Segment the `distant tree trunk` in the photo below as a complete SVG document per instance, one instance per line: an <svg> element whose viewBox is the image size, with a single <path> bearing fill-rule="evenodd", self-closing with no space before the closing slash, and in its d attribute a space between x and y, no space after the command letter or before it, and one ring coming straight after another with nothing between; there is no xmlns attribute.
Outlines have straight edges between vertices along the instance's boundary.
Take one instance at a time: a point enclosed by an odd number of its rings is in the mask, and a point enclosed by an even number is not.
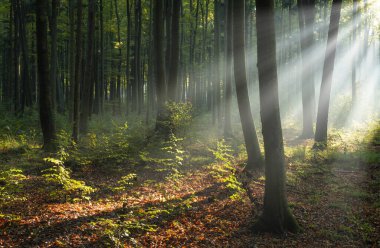
<svg viewBox="0 0 380 248"><path fill-rule="evenodd" d="M155 65L156 83L157 105L156 130L156 131L162 132L164 127L162 122L166 119L165 112L165 105L164 107L165 99L165 71L163 49L163 0L156 0L154 7L154 39Z"/></svg>
<svg viewBox="0 0 380 248"><path fill-rule="evenodd" d="M76 42L76 52L75 69L75 73L74 96L73 119L73 130L72 137L75 142L78 142L79 138L79 131L80 109L80 84L82 77L81 72L82 74L82 0L77 0L77 11Z"/></svg>
<svg viewBox="0 0 380 248"><path fill-rule="evenodd" d="M218 92L217 92L220 87L220 27L219 23L220 19L219 15L220 15L219 11L220 7L219 8L220 3L219 0L214 0L214 75L213 86L212 95L213 93L212 106L213 111L212 114L212 123L214 124L217 122L219 109L220 100Z"/></svg>
<svg viewBox="0 0 380 248"><path fill-rule="evenodd" d="M88 124L89 118L91 114L91 109L90 109L92 97L91 91L93 83L92 79L93 67L94 42L95 24L95 0L89 0L88 5L88 21L87 44L87 50L86 54L87 58L86 60L84 78L81 110L80 121L80 132L84 134L88 131Z"/></svg>
<svg viewBox="0 0 380 248"><path fill-rule="evenodd" d="M16 2L17 12L16 10L19 27L19 34L22 56L22 63L20 63L22 75L21 76L21 80L22 84L20 89L21 91L21 112L24 112L24 108L32 106L32 98L30 86L30 80L29 59L27 43L26 31L26 27L25 12L23 4L21 1L17 0Z"/></svg>
<svg viewBox="0 0 380 248"><path fill-rule="evenodd" d="M49 78L49 65L48 52L47 29L47 20L48 0L37 0L36 11L36 27L37 49L38 69L39 85L40 93L39 95L40 119L43 136L44 146L44 150L49 152L53 151L57 148L56 143L56 133L54 119L54 112L52 106L52 91L51 84Z"/></svg>
<svg viewBox="0 0 380 248"><path fill-rule="evenodd" d="M179 54L179 26L180 12L181 2L178 0L172 0L172 8L171 31L171 49L170 56L171 54L170 63L170 68L168 78L168 99L172 101L176 101L177 99L176 94L177 96L177 80L178 76Z"/></svg>
<svg viewBox="0 0 380 248"><path fill-rule="evenodd" d="M118 9L118 5L117 0L114 1L115 6L115 10L117 27L117 36L118 48L117 67L118 72L117 73L116 88L115 97L117 101L117 111L113 110L115 115L116 111L119 116L121 112L121 66L122 60L121 62L122 57L121 46L120 24L120 21Z"/></svg>
<svg viewBox="0 0 380 248"><path fill-rule="evenodd" d="M327 140L328 116L331 88L334 66L335 56L336 52L338 31L339 25L342 0L333 0L332 5L328 35L324 65L322 79L318 108L316 128L315 138L315 142L325 145Z"/></svg>
<svg viewBox="0 0 380 248"><path fill-rule="evenodd" d="M52 86L52 99L53 103L52 107L55 112L57 106L56 102L57 98L57 62L58 64L57 55L57 20L58 10L59 0L52 0L51 5L51 14L49 17L50 33L51 39L50 60L51 65L50 70L50 78Z"/></svg>
<svg viewBox="0 0 380 248"><path fill-rule="evenodd" d="M254 230L260 232L276 232L281 233L285 231L297 232L299 228L288 207L285 189L285 164L282 131L280 115L278 89L277 67L276 62L276 45L274 15L274 0L256 0L257 13L256 25L257 29L257 44L258 64L259 80L260 102L261 116L265 153L265 179L264 209L262 215L254 226Z"/></svg>
<svg viewBox="0 0 380 248"><path fill-rule="evenodd" d="M13 45L14 45L13 38L14 24L13 20L14 16L14 12L12 4L10 4L9 21L9 34L8 32L9 38L9 47L8 45L9 51L9 57L7 65L8 69L8 76L7 89L5 93L7 108L8 111L12 111L12 98L13 94L12 89L12 84L14 81L14 74L13 70L14 70L13 64L14 58L15 60Z"/></svg>
<svg viewBox="0 0 380 248"><path fill-rule="evenodd" d="M141 114L144 100L143 87L144 84L143 79L141 76L141 24L142 26L141 19L142 8L141 5L141 0L136 0L135 5L136 3L135 10L135 48L135 61L134 59L135 65L135 75L134 73L135 82L137 89L136 94L137 92L137 106L138 114Z"/></svg>
<svg viewBox="0 0 380 248"><path fill-rule="evenodd" d="M256 131L251 111L248 93L245 58L245 34L244 30L245 26L244 24L245 20L244 16L245 10L244 12L245 7L244 0L233 0L233 50L234 72L238 105L243 133L248 156L247 169L254 169L262 167L262 159Z"/></svg>
<svg viewBox="0 0 380 248"><path fill-rule="evenodd" d="M73 120L73 109L75 81L75 49L76 46L75 41L75 5L74 0L69 0L69 31L70 35L69 42L69 77L70 89L68 105L69 113L69 119L71 123Z"/></svg>
<svg viewBox="0 0 380 248"><path fill-rule="evenodd" d="M352 105L351 103L352 109L355 104L356 98L356 69L357 53L355 52L352 59L351 69L352 75L351 73L352 79ZM358 13L357 15L358 9L358 0L353 0L353 9L352 13L353 19L353 23L352 42L352 47L355 48L356 44L356 34L358 22Z"/></svg>
<svg viewBox="0 0 380 248"><path fill-rule="evenodd" d="M126 56L126 72L127 92L127 111L126 109L127 114L128 114L130 110L130 106L132 102L132 83L130 79L130 50L131 44L130 46L131 34L131 20L130 1L128 0L126 0L126 4L127 24L127 34L126 47L127 51Z"/></svg>
<svg viewBox="0 0 380 248"><path fill-rule="evenodd" d="M13 70L12 68L13 74L13 106L15 115L19 114L20 110L20 101L19 82L20 84L19 75L19 66L20 54L19 25L19 19L17 18L18 14L18 9L16 3L16 1L12 1L13 17L14 24L13 49L13 53L14 57L13 62Z"/></svg>
<svg viewBox="0 0 380 248"><path fill-rule="evenodd" d="M303 131L301 137L304 138L312 138L314 134L313 130L313 126L315 110L315 99L314 78L313 69L311 68L310 61L311 54L310 50L313 45L313 38L314 30L313 30L315 11L315 0L298 0L298 10L299 18L300 38L301 49L302 63L302 96L303 118Z"/></svg>
<svg viewBox="0 0 380 248"><path fill-rule="evenodd" d="M224 134L225 138L232 138L231 112L232 89L232 50L233 42L232 44L233 27L232 20L233 14L232 10L233 0L227 0L227 13L226 36L226 72L225 70L226 75L225 98L225 115L224 130Z"/></svg>

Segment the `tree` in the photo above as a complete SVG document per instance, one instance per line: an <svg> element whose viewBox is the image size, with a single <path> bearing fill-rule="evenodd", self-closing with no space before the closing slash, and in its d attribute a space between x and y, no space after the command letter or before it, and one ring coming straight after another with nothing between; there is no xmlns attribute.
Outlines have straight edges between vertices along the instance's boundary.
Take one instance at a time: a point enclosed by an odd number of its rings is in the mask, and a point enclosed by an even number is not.
<svg viewBox="0 0 380 248"><path fill-rule="evenodd" d="M39 90L40 88L39 97L39 108L41 127L42 129L44 146L43 147L45 151L53 151L57 148L56 143L56 134L54 118L54 112L52 102L52 85L50 81L49 74L48 44L47 37L47 20L48 0L37 0L36 5L36 28L37 50L38 70Z"/></svg>
<svg viewBox="0 0 380 248"><path fill-rule="evenodd" d="M314 32L313 28L315 16L315 0L298 0L299 25L300 31L301 57L302 55L302 96L303 118L303 131L301 135L302 138L312 138L314 133L313 128L315 110L315 97L314 80L314 76L313 71L310 65L310 50L313 45L313 36Z"/></svg>
<svg viewBox="0 0 380 248"><path fill-rule="evenodd" d="M154 43L155 73L156 83L157 105L156 130L160 132L164 130L164 122L166 118L165 113L165 73L163 49L163 0L156 0L154 7Z"/></svg>
<svg viewBox="0 0 380 248"><path fill-rule="evenodd" d="M281 233L287 230L293 232L297 232L299 228L289 209L285 191L285 164L282 131L280 115L278 89L277 67L276 62L276 46L274 16L274 0L256 0L257 13L256 29L257 27L257 48L260 98L261 119L265 153L265 179L264 210L258 221L255 223L254 230L260 232L272 232ZM234 7L236 2L236 4L243 5L244 0L234 1Z"/></svg>
<svg viewBox="0 0 380 248"><path fill-rule="evenodd" d="M352 83L352 107L354 106L356 99L356 74L357 58L357 54L356 52L353 56L351 64L351 71ZM352 13L353 17L353 22L352 41L352 47L355 47L356 45L356 35L358 23L358 0L353 0L353 9Z"/></svg>
<svg viewBox="0 0 380 248"><path fill-rule="evenodd" d="M225 108L224 131L224 136L229 139L232 135L231 112L232 90L232 48L233 44L232 41L233 29L232 18L233 14L232 9L233 0L228 0L226 10L227 8L227 12L226 35L226 61L225 65L226 67L225 74L226 72L225 95Z"/></svg>
<svg viewBox="0 0 380 248"><path fill-rule="evenodd" d="M245 11L245 0L235 0L233 3L233 54L234 72L238 105L242 128L248 156L247 169L253 169L261 167L262 159L259 145L255 127L251 111L248 91L245 60L245 34L244 30L245 26L245 19L244 15Z"/></svg>
<svg viewBox="0 0 380 248"><path fill-rule="evenodd" d="M92 84L93 84L92 78L94 59L94 44L95 22L95 0L89 0L88 5L88 22L87 45L87 51L86 56L87 54L83 84L83 93L81 109L80 122L80 132L85 134L88 130L88 124L89 118L91 114L90 103L92 99L91 98L92 94L91 93Z"/></svg>
<svg viewBox="0 0 380 248"><path fill-rule="evenodd" d="M77 11L76 42L76 47L75 70L75 82L73 82L74 86L74 91L73 122L73 130L72 137L75 142L78 142L79 138L79 133L80 109L80 84L82 77L81 72L82 74L82 0L77 0Z"/></svg>
<svg viewBox="0 0 380 248"><path fill-rule="evenodd" d="M177 100L176 93L177 95L177 79L178 75L179 53L179 27L180 11L181 1L177 0L172 0L172 7L171 30L171 36L170 67L168 78L168 100L175 101Z"/></svg>
<svg viewBox="0 0 380 248"><path fill-rule="evenodd" d="M342 0L333 0L332 5L328 35L325 57L323 69L322 81L321 85L318 108L316 128L315 138L316 146L319 142L323 147L327 141L328 115L330 98L332 79L336 52L338 31L339 25Z"/></svg>

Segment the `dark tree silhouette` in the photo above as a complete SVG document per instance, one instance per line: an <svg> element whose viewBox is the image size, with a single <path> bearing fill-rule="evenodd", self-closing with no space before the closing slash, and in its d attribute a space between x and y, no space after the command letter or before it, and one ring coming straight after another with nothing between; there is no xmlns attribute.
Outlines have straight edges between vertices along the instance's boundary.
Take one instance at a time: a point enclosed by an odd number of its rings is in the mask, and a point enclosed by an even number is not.
<svg viewBox="0 0 380 248"><path fill-rule="evenodd" d="M251 111L248 93L245 59L245 19L244 15L245 11L245 0L235 0L233 3L233 52L234 72L238 105L243 133L248 156L247 169L253 169L261 167L262 163L262 159L259 145L255 127Z"/></svg>
<svg viewBox="0 0 380 248"><path fill-rule="evenodd" d="M47 33L47 23L48 15L47 17L48 4L48 0L37 0L36 5L36 28L37 50L38 72L39 90L40 88L39 97L39 107L40 119L43 136L44 146L44 150L49 152L53 151L57 148L56 143L56 134L54 118L54 112L52 102L52 85L50 81L49 72L48 46Z"/></svg>
<svg viewBox="0 0 380 248"><path fill-rule="evenodd" d="M334 66L337 43L337 40L339 25L342 0L333 0L332 5L328 35L323 71L319 100L317 117L315 139L316 145L319 146L318 144L322 144L322 147L326 145L327 139L328 118L331 88Z"/></svg>
<svg viewBox="0 0 380 248"><path fill-rule="evenodd" d="M265 179L264 210L254 227L255 231L262 232L274 232L281 233L287 230L293 232L297 232L299 228L289 209L286 196L285 187L285 164L283 142L279 105L278 84L276 58L276 46L274 16L274 0L256 0L257 10L257 43L258 65L259 81L260 101L262 128L265 152ZM244 1L234 1L234 4L240 2Z"/></svg>

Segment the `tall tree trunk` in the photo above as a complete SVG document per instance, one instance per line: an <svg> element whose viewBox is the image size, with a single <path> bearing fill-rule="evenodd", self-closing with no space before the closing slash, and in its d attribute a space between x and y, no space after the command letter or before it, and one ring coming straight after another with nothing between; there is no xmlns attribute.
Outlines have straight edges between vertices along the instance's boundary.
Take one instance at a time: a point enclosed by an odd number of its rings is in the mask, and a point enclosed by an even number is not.
<svg viewBox="0 0 380 248"><path fill-rule="evenodd" d="M17 15L19 27L19 31L20 45L22 56L22 63L20 63L22 75L21 76L21 82L22 84L20 89L21 91L21 112L23 112L25 106L30 107L32 104L32 99L30 85L30 80L29 59L27 43L25 13L23 3L19 0L17 0L16 4L17 10Z"/></svg>
<svg viewBox="0 0 380 248"><path fill-rule="evenodd" d="M342 0L333 0L332 5L328 35L324 65L322 79L318 108L316 128L315 138L315 142L323 144L322 146L326 145L327 139L328 117L331 89L332 80L334 68L335 56L336 52L338 31L339 25Z"/></svg>
<svg viewBox="0 0 380 248"><path fill-rule="evenodd" d="M92 79L93 69L94 42L95 24L95 0L89 0L88 5L88 21L87 44L87 50L86 54L87 58L86 60L84 78L81 110L80 121L80 132L84 134L88 131L88 124L89 118L91 114L91 109L90 109L92 97L91 91L93 83Z"/></svg>
<svg viewBox="0 0 380 248"><path fill-rule="evenodd" d="M13 17L14 24L13 49L14 60L13 61L13 75L14 73L13 80L14 84L13 85L13 107L15 115L19 114L20 110L20 104L19 83L20 83L19 76L19 65L20 55L19 26L19 19L17 18L18 14L18 9L16 3L16 1L12 1Z"/></svg>
<svg viewBox="0 0 380 248"><path fill-rule="evenodd" d="M225 73L226 73L225 96L225 115L224 130L224 134L225 138L232 138L231 112L232 89L232 48L233 44L232 41L233 29L233 25L232 20L233 14L232 10L233 0L228 0L226 10L227 8L227 13L226 36L226 69Z"/></svg>
<svg viewBox="0 0 380 248"><path fill-rule="evenodd" d="M57 98L57 92L56 94L57 84L57 62L58 64L57 55L57 20L58 10L59 0L52 0L51 5L51 14L49 17L50 32L51 40L50 61L51 65L50 70L50 78L52 86L52 92L53 110L55 111L57 106L56 102Z"/></svg>
<svg viewBox="0 0 380 248"><path fill-rule="evenodd" d="M164 123L163 123L166 118L165 113L165 105L164 107L165 99L165 73L163 49L163 4L163 0L156 0L154 7L154 37L155 65L156 83L157 105L156 130L160 132L164 131Z"/></svg>
<svg viewBox="0 0 380 248"><path fill-rule="evenodd" d="M54 112L52 106L52 90L49 75L48 43L47 38L47 20L48 0L37 0L36 11L36 27L37 49L38 68L39 86L40 92L39 96L40 115L40 119L43 136L44 146L44 151L53 151L57 148L56 143L56 138L54 118Z"/></svg>
<svg viewBox="0 0 380 248"><path fill-rule="evenodd" d="M143 86L144 84L143 79L141 76L141 24L142 26L141 19L141 15L142 11L141 4L141 0L136 0L135 13L135 55L134 53L135 58L134 63L135 61L135 74L134 74L137 90L137 106L138 114L140 115L142 111L143 105L143 96L144 98L143 90Z"/></svg>
<svg viewBox="0 0 380 248"><path fill-rule="evenodd" d="M80 86L82 78L82 36L82 0L77 0L77 14L76 39L76 48L75 71L75 76L74 91L73 122L73 130L72 137L75 142L78 142L79 138L79 132L80 110Z"/></svg>
<svg viewBox="0 0 380 248"><path fill-rule="evenodd" d="M130 1L128 0L126 0L126 4L127 24L127 34L126 47L127 51L126 56L126 72L127 92L127 108L126 110L127 114L128 114L130 110L130 106L132 102L132 84L130 78L130 50L131 44L130 46L131 34L131 20Z"/></svg>
<svg viewBox="0 0 380 248"><path fill-rule="evenodd" d="M171 49L170 56L171 54L170 63L170 68L168 78L168 100L175 101L177 100L177 79L178 75L179 53L179 26L180 12L181 2L178 0L172 0L172 7L171 30Z"/></svg>
<svg viewBox="0 0 380 248"><path fill-rule="evenodd" d="M298 10L299 18L300 38L301 49L302 63L302 96L303 118L303 131L301 137L304 138L312 138L314 134L313 129L315 101L314 75L311 67L310 58L311 49L313 45L313 38L314 30L313 30L315 11L315 0L298 0Z"/></svg>
<svg viewBox="0 0 380 248"><path fill-rule="evenodd" d="M117 101L117 114L120 115L121 111L121 66L122 60L121 62L122 57L121 46L120 24L120 19L118 9L118 4L117 0L114 1L115 7L115 11L117 27L117 37L118 47L117 66L117 72L116 87L115 98Z"/></svg>
<svg viewBox="0 0 380 248"><path fill-rule="evenodd" d="M262 128L265 152L265 183L264 206L263 214L255 225L253 230L261 232L277 232L281 233L287 230L293 232L297 232L299 228L288 207L285 189L285 164L283 142L279 104L277 71L276 58L276 45L274 15L274 0L256 0L257 14L257 19L256 23L257 31L257 49L259 80L260 102ZM233 3L237 3L244 2L240 0Z"/></svg>
<svg viewBox="0 0 380 248"><path fill-rule="evenodd" d="M70 34L69 43L69 78L70 88L68 105L69 113L69 119L71 123L73 120L73 108L75 85L75 67L76 69L75 60L76 62L75 55L75 51L76 53L75 46L76 48L75 39L75 4L74 0L69 0L69 30Z"/></svg>
<svg viewBox="0 0 380 248"><path fill-rule="evenodd" d="M357 53L355 52L352 59L351 70L352 75L351 73L352 79L351 77L352 83L352 105L351 103L352 109L355 104L356 100L356 71ZM355 48L356 44L356 34L358 23L358 13L357 15L358 9L358 0L353 0L353 9L352 13L353 19L353 23L352 42L352 47Z"/></svg>
<svg viewBox="0 0 380 248"><path fill-rule="evenodd" d="M212 108L213 110L212 115L213 121L212 119L213 124L215 124L219 118L218 117L220 100L219 95L218 89L220 88L220 23L219 25L220 19L220 4L219 0L214 0L214 68L213 93L213 101Z"/></svg>
<svg viewBox="0 0 380 248"><path fill-rule="evenodd" d="M262 164L262 159L259 145L255 127L251 111L248 93L245 58L245 33L244 29L245 27L244 23L245 23L244 11L245 7L244 0L234 0L233 5L233 52L234 72L238 105L242 128L248 156L247 169L251 170L253 169L260 168Z"/></svg>

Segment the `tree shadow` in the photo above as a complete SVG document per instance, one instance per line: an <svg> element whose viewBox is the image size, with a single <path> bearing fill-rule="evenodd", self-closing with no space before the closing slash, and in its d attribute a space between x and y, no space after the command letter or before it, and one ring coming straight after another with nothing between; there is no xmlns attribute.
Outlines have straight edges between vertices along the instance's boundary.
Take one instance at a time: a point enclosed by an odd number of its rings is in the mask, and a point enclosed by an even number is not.
<svg viewBox="0 0 380 248"><path fill-rule="evenodd" d="M110 211L103 212L89 216L83 216L78 218L65 220L51 224L47 221L35 223L29 223L23 224L20 222L11 222L7 225L5 230L12 241L17 247L37 247L51 243L61 237L76 234L82 237L90 235L93 230L87 230L80 227L91 222L95 222L100 219L108 219L119 223L126 220L128 213L134 215L142 209L146 210L153 209L169 209L169 212L163 211L153 217L139 220L147 224L156 226L158 228L163 227L167 223L174 220L182 214L191 211L202 211L214 202L222 200L229 196L228 190L222 187L222 183L218 183L192 194L188 194L180 198L176 198L165 202L148 202L142 205L138 205L130 207L126 206ZM82 242L83 245L90 247L99 247L99 241L91 241ZM148 232L144 230L139 230L131 233L131 237L136 237ZM203 199L187 205L185 202L195 196ZM229 211L227 207L225 211ZM40 210L42 214L44 210Z"/></svg>

